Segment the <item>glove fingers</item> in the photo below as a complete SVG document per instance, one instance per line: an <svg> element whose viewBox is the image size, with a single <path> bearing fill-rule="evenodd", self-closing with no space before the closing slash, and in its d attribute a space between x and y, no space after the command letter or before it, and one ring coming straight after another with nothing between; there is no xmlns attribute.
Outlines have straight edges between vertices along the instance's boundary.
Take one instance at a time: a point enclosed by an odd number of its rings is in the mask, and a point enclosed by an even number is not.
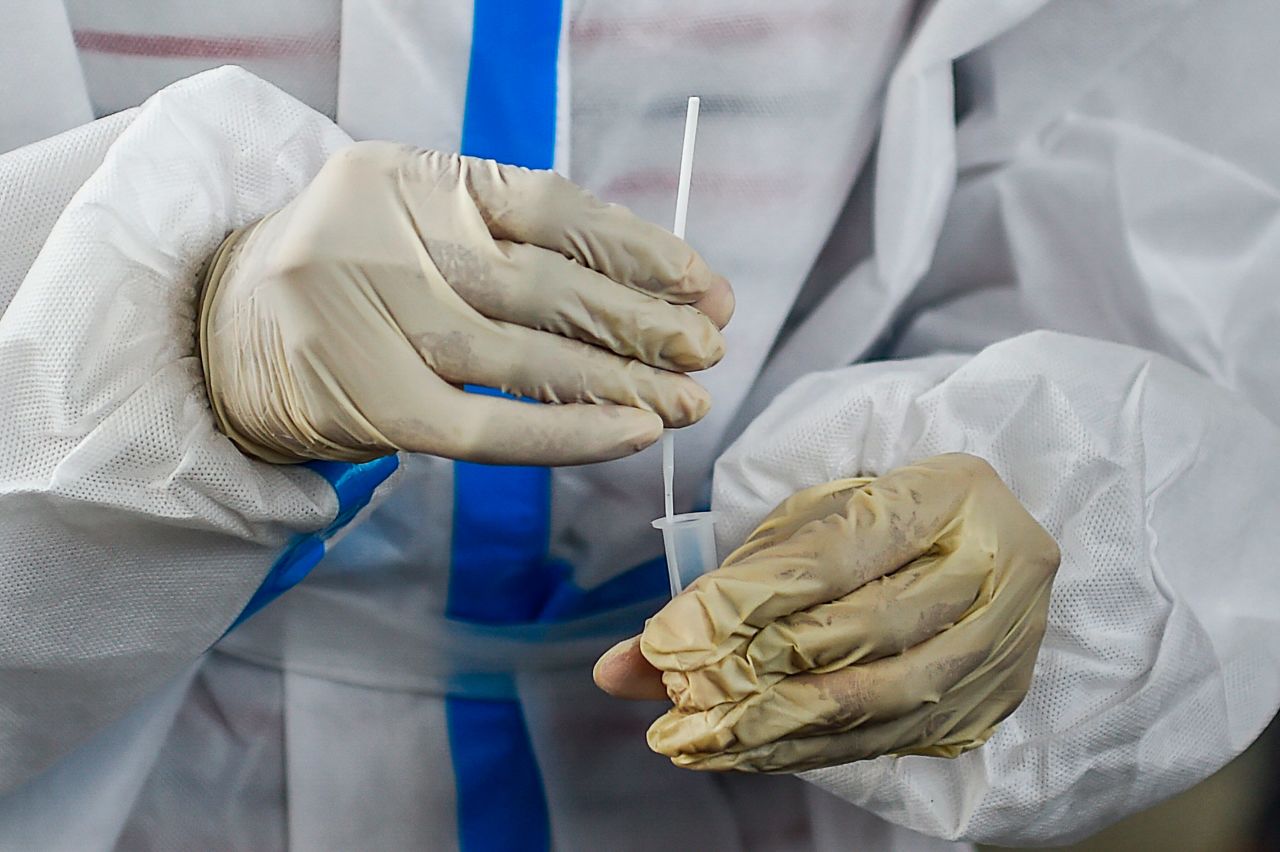
<svg viewBox="0 0 1280 852"><path fill-rule="evenodd" d="M416 395L383 430L398 449L490 464L560 466L606 461L639 452L661 436L662 421L650 412L624 406L580 404L560 405L538 405L499 397L469 393L450 387L448 395L433 401ZM451 416L442 423L436 403L447 406Z"/></svg>
<svg viewBox="0 0 1280 852"><path fill-rule="evenodd" d="M934 704L925 705L900 718L837 732L797 736L760 746L710 753L685 753L672 756L675 764L695 769L767 772L796 772L892 754L954 758L987 742L996 727L1019 706L1031 682L1033 666L1022 664L1021 653L1028 651L1028 642L1038 641L1033 630L1020 631L999 653Z"/></svg>
<svg viewBox="0 0 1280 852"><path fill-rule="evenodd" d="M1049 589L1047 585L1002 636L998 627L1009 622L1008 612L987 612L901 655L824 674L804 674L784 678L745 699L689 714L678 708L658 719L649 730L650 747L684 765L707 764L699 768L754 768L758 771L826 765L908 749L913 753L952 756L983 742L994 726L1018 706L1030 682L1035 650L1044 632ZM804 764L807 746L786 744L814 739L831 735L832 750L818 764Z"/></svg>
<svg viewBox="0 0 1280 852"><path fill-rule="evenodd" d="M383 348L380 360L360 349L351 349L348 358L326 360L329 371L307 379L311 372L295 370L295 377L303 386L303 399L317 397L316 411L348 413L358 428L375 435L384 453L393 449L437 455L460 460L499 464L566 465L611 460L639 451L660 438L662 422L655 414L636 408L614 405L536 405L489 395L468 393L441 377L410 342L401 338L400 349ZM382 375L382 381L368 382L369 375ZM335 399L347 400L345 404L333 405Z"/></svg>
<svg viewBox="0 0 1280 852"><path fill-rule="evenodd" d="M508 323L489 323L475 338L446 355L443 346L429 345L425 356L442 378L457 384L476 384L548 403L610 403L656 413L668 428L678 428L697 422L710 408L708 392L686 375L657 369L578 341Z"/></svg>
<svg viewBox="0 0 1280 852"><path fill-rule="evenodd" d="M668 672L666 679L669 697L683 709L705 709L759 692L771 678L811 671L827 671L898 654L927 640L960 620L977 601L987 576L986 566L940 556L920 559L898 572L868 583L840 600L785 617L762 628L743 648L705 667L687 672Z"/></svg>
<svg viewBox="0 0 1280 852"><path fill-rule="evenodd" d="M958 623L977 602L989 573L987 564L975 564L967 554L921 558L904 569L866 584L843 598L779 620L765 627L753 640L746 655L756 671L791 673L841 667L858 662L868 662L902 653Z"/></svg>
<svg viewBox="0 0 1280 852"><path fill-rule="evenodd" d="M916 754L939 757L953 757L984 744L992 732L993 725L982 726L979 719L956 721L956 713L947 707L949 696L941 704L921 706L906 716L886 722L861 726L849 730L792 737L759 746L710 752L686 752L667 754L677 766L701 770L730 770L756 772L796 772L880 757L887 754Z"/></svg>
<svg viewBox="0 0 1280 852"><path fill-rule="evenodd" d="M568 465L608 460L636 452L657 440L663 423L656 415L638 409L612 405L533 405L503 398L466 393L437 376L407 341L400 342L403 351L381 350L382 358L375 363L373 354L356 347L343 359L295 359L283 377L289 384L272 409L239 418L251 431L250 441L266 441L268 446L297 447L297 455L280 460L311 458L363 461L398 450L427 453L455 459L500 464ZM384 381L368 382L369 375L382 375ZM450 418L440 418L441 410L450 411Z"/></svg>
<svg viewBox="0 0 1280 852"><path fill-rule="evenodd" d="M898 655L825 673L805 673L786 677L734 704L722 704L697 713L675 713L663 733L667 746L677 751L716 751L753 748L791 737L846 730L907 716L923 706L936 704L946 693L986 663L1001 641L999 613L995 617L973 618Z"/></svg>
<svg viewBox="0 0 1280 852"><path fill-rule="evenodd" d="M866 584L838 600L771 622L753 639L747 655L755 670L787 673L836 668L856 662L866 662L902 652L951 627L983 607L994 606L997 612L1017 613L1032 605L1033 597L1046 587L1051 573L1040 570L1048 565L1026 561L1026 554L1035 552L1016 525L1004 524L1014 532L1005 536L998 535L996 529L971 518L963 525L950 528L935 540L931 553L896 572ZM1028 515L1032 534L1043 534Z"/></svg>
<svg viewBox="0 0 1280 852"><path fill-rule="evenodd" d="M687 752L667 755L674 764L683 768L708 771L783 772L797 772L877 757L894 752L903 733L897 724L872 726L845 733L816 735L783 740L769 745L735 751L703 752ZM926 717L922 709L919 715L922 723Z"/></svg>
<svg viewBox="0 0 1280 852"><path fill-rule="evenodd" d="M724 340L711 320L689 305L674 305L624 286L557 253L522 243L498 242L499 255L491 264L434 258L452 288L476 310L488 317L590 343L659 368L678 371L704 370L718 362L724 353Z"/></svg>
<svg viewBox="0 0 1280 852"><path fill-rule="evenodd" d="M771 621L841 597L925 554L964 505L973 471L966 469L965 456L943 456L896 470L860 488L853 489L840 512L804 524L787 539L701 577L663 608L647 625L642 645L646 657L660 669L690 671L722 659L744 638Z"/></svg>
<svg viewBox="0 0 1280 852"><path fill-rule="evenodd" d="M785 739L852 730L909 716L925 705L936 704L946 692L983 661L964 657L926 671L906 669L894 658L822 674L801 674L782 679L764 692L747 698L727 713L717 708L692 714L669 713L670 723L661 730L661 752L690 752L740 751L777 743Z"/></svg>
<svg viewBox="0 0 1280 852"><path fill-rule="evenodd" d="M824 673L809 673L786 678L772 690L793 703L816 705L820 702L827 708L815 727L811 724L791 734L804 734L890 720L907 715L922 705L935 704L958 685L987 665L1023 622L1011 622L1010 613L1023 613L1029 604L1008 600L975 611L955 626L897 655Z"/></svg>
<svg viewBox="0 0 1280 852"><path fill-rule="evenodd" d="M658 719L649 729L648 740L651 749L667 756L679 767L706 770L734 770L758 772L798 771L877 757L920 742L921 737L928 739L930 720L938 716L938 706L925 705L898 719L827 732L790 735L764 744L748 745L731 734L702 740L696 749L686 742L681 749L669 732L671 727L668 717L677 715L674 711Z"/></svg>
<svg viewBox="0 0 1280 852"><path fill-rule="evenodd" d="M557 252L620 283L677 304L700 304L715 323L722 327L728 320L734 304L726 279L711 271L705 262L687 243L660 227L639 218L621 206L602 203L587 192L554 172L530 170L463 156L463 182L485 218L494 238L527 243Z"/></svg>

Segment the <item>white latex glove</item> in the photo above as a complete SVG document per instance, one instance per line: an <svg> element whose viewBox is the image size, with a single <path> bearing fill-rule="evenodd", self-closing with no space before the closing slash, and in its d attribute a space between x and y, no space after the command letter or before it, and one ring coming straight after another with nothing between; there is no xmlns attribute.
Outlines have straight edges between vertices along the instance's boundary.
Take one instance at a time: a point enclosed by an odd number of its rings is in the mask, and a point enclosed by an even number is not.
<svg viewBox="0 0 1280 852"><path fill-rule="evenodd" d="M606 205L558 175L381 142L364 142L337 152L295 201L228 237L211 261L201 305L200 344L209 395L219 425L246 453L267 461L288 462L317 458L361 461L399 450L503 464L576 464L618 458L648 446L667 428L695 423L710 408L706 391L682 373L713 366L723 355L722 327L733 310L730 287L684 241L614 205ZM462 391L465 384L483 385L558 405L535 405Z"/></svg>
<svg viewBox="0 0 1280 852"><path fill-rule="evenodd" d="M648 622L638 645L623 643L600 661L596 678L607 690L626 697L643 695L642 685L659 672L674 707L649 728L650 747L687 768L793 772L896 753L953 757L981 745L1026 694L1046 624L1051 582L1059 562L1059 549L985 461L970 455L949 453L902 467L876 479L842 479L804 489L781 503L718 569L698 579Z"/></svg>

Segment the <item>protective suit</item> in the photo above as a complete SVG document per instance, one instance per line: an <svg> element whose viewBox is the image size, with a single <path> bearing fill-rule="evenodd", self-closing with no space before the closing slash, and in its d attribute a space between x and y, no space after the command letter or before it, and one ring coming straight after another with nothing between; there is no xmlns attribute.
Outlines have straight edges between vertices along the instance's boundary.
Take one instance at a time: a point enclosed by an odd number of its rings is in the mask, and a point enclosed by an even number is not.
<svg viewBox="0 0 1280 852"><path fill-rule="evenodd" d="M777 4L712 2L407 4L370 0L309 4L52 4L19 0L3 40L3 147L44 139L0 157L0 541L0 848L822 848L947 848L943 838L1011 843L1062 842L1195 783L1248 745L1280 705L1280 497L1280 350L1274 345L1280 118L1241 84L1280 75L1271 40L1280 12L1263 0L1094 4L1041 0ZM710 498L727 555L781 502L804 488L960 451L985 459L1062 551L1030 693L984 746L957 758L887 757L782 777L685 772L647 749L643 732L670 705L615 702L590 685L591 661L659 609L666 584L650 519L661 511L658 459L651 453L579 468L496 468L416 454L286 467L250 460L215 426L196 353L199 280L224 237L297 198L331 155L357 139L382 139L558 171L655 223L670 213L684 97L704 98L688 240L733 283L738 305L721 362L703 375L713 409L679 437L682 510Z"/></svg>

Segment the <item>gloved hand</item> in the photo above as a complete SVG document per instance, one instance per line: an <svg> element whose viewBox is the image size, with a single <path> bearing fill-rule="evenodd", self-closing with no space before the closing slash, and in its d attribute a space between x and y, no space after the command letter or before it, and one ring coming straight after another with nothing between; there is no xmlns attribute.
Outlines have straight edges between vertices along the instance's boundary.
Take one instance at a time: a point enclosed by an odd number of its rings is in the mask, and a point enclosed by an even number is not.
<svg viewBox="0 0 1280 852"><path fill-rule="evenodd" d="M698 579L649 621L642 636L613 648L597 663L596 682L621 697L654 697L657 673L675 707L650 726L648 744L678 765L701 769L798 771L895 753L954 757L985 742L995 726L1018 706L1027 690L1046 623L1051 583L1059 562L1059 549L984 460L965 454L933 457L874 479L839 480L803 490L781 503L719 569Z"/></svg>
<svg viewBox="0 0 1280 852"><path fill-rule="evenodd" d="M556 174L380 142L365 142L337 152L295 201L228 237L209 264L200 313L200 351L216 423L247 453L272 463L321 458L361 462L399 449L490 463L573 464L621 457L654 442L663 428L692 424L709 410L708 396L685 372L708 368L723 356L722 327L732 311L732 291L684 241L614 205L605 205ZM462 391L462 384L482 385L559 405L538 405Z"/></svg>

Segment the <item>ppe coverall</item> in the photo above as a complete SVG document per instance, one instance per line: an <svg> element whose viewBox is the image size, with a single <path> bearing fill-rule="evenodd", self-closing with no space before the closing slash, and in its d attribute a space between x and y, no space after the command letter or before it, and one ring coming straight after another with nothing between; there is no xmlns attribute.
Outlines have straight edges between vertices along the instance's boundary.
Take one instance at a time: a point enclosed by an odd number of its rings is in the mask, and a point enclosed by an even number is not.
<svg viewBox="0 0 1280 852"><path fill-rule="evenodd" d="M1274 270L1280 262L1280 112L1252 94L1280 74L1272 39L1280 12L1269 0L815 2L513 2L57 3L17 0L0 35L0 217L0 848L934 848L937 838L1019 843L1067 841L1195 783L1245 748L1280 705L1280 497L1280 354ZM659 465L652 452L581 469L494 468L405 454L367 462L274 466L248 459L214 427L196 354L197 289L203 265L228 233L289 202L350 139L382 139L549 168L657 223L668 220L686 94L704 97L688 239L734 285L738 305L722 362L704 375L714 408L679 438L682 510L710 497L725 555L781 501L803 488L957 451L985 458L1062 550L1044 642L1027 698L984 746L955 759L879 758L782 778L685 772L646 750L643 731L665 706L614 702L589 683L594 656L639 629L661 600Z"/></svg>

